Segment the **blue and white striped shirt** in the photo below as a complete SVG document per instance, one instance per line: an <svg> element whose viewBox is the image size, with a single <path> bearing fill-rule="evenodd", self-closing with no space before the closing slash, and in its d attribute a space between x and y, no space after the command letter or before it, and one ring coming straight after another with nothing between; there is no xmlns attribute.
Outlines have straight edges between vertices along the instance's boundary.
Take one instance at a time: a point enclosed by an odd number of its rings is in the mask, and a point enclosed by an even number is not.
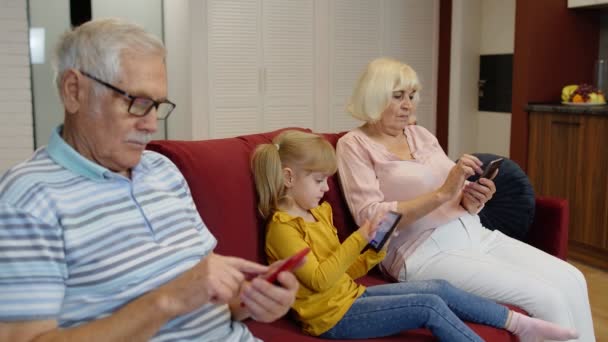
<svg viewBox="0 0 608 342"><path fill-rule="evenodd" d="M52 135L48 146L37 150L30 159L10 169L0 179L0 321L54 319L63 328L72 327L110 315L130 301L160 286L192 267L215 247L216 240L203 223L196 209L186 182L174 164L161 154L145 151L140 162L132 171L131 180L86 159L60 138L61 126ZM251 341L255 339L241 322L232 322L228 306L207 304L198 310L170 321L158 333L152 341L195 340Z"/></svg>

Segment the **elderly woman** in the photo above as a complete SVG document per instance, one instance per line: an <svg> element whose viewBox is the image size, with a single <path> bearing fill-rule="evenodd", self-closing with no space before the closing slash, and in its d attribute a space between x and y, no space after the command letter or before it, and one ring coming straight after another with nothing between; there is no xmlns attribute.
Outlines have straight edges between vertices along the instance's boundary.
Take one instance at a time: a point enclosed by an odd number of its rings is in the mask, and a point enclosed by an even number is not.
<svg viewBox="0 0 608 342"><path fill-rule="evenodd" d="M381 265L383 272L399 281L414 280L443 279L464 290L501 302L520 306L534 316L567 327L576 328L580 334L580 341L595 341L585 278L579 270L563 261L496 231L491 231L482 226L477 213L492 196L496 189L491 179L480 179L479 183L467 182L466 178L481 171L482 163L472 155L463 155L456 164L447 157L432 134L421 126L411 124L419 98L420 83L415 72L410 66L393 59L380 58L371 62L358 81L348 108L348 112L365 123L341 138L337 145L338 169L345 198L356 221L360 225L380 210L393 210L403 214L403 218L388 247L388 253Z"/></svg>

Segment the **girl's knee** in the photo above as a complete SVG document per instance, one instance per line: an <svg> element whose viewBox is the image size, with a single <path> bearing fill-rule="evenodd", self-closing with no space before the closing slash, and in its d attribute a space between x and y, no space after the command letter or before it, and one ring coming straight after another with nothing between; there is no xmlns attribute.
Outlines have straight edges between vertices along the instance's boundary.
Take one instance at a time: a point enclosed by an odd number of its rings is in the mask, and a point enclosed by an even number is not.
<svg viewBox="0 0 608 342"><path fill-rule="evenodd" d="M447 280L441 279L434 279L430 280L427 280L428 286L434 289L440 290L444 290L449 289L453 287Z"/></svg>
<svg viewBox="0 0 608 342"><path fill-rule="evenodd" d="M442 296L451 293L455 291L460 291L453 285L448 281L447 280L439 279L433 279L435 280L430 280L428 281L428 285L432 292L437 295Z"/></svg>
<svg viewBox="0 0 608 342"><path fill-rule="evenodd" d="M424 310L428 310L430 312L440 312L442 313L448 310L450 310L447 304L444 299L440 296L436 294L418 294L417 297L417 301Z"/></svg>

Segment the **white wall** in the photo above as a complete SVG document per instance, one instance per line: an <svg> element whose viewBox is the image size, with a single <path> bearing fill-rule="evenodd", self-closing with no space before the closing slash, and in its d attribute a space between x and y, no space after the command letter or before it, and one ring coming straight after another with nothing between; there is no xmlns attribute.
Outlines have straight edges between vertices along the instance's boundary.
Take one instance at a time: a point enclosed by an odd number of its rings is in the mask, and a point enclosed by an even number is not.
<svg viewBox="0 0 608 342"><path fill-rule="evenodd" d="M450 79L450 90L448 148L448 154L451 159L456 159L464 153L476 152L478 94L477 84L479 77L479 62L481 18L481 0L454 0L452 7L451 56Z"/></svg>
<svg viewBox="0 0 608 342"><path fill-rule="evenodd" d="M514 50L515 0L453 0L451 48L449 129L448 144L449 156L453 159L458 158L462 153L483 152L509 156L511 117L510 113L484 112L478 112L478 87L480 54L512 54Z"/></svg>
<svg viewBox="0 0 608 342"><path fill-rule="evenodd" d="M0 0L0 122L0 173L4 172L11 166L25 159L33 153L33 126L31 96L29 58L29 35L26 6L26 2L22 0Z"/></svg>
<svg viewBox="0 0 608 342"><path fill-rule="evenodd" d="M480 54L513 54L514 50L515 8L515 0L482 0L481 5L481 39ZM485 112L478 112L477 129L477 138L475 152L483 152L492 153L509 157L511 118L511 113Z"/></svg>
<svg viewBox="0 0 608 342"><path fill-rule="evenodd" d="M515 11L515 0L481 0L481 37L480 54L512 54L514 50Z"/></svg>

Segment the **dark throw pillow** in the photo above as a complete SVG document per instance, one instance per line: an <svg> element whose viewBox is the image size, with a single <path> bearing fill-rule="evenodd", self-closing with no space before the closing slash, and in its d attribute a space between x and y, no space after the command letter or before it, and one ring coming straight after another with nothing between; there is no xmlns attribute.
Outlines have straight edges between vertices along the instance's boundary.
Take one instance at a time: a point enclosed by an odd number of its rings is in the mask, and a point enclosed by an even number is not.
<svg viewBox="0 0 608 342"><path fill-rule="evenodd" d="M482 224L487 228L493 230L498 230L507 235L516 239L523 241L533 220L535 211L535 196L533 188L525 172L520 168L518 164L511 160L503 157L504 160L494 181L497 190L492 199L486 203L484 207L479 214ZM502 157L497 155L484 153L474 153L486 166L490 161ZM471 181L477 180L477 175L468 179Z"/></svg>

